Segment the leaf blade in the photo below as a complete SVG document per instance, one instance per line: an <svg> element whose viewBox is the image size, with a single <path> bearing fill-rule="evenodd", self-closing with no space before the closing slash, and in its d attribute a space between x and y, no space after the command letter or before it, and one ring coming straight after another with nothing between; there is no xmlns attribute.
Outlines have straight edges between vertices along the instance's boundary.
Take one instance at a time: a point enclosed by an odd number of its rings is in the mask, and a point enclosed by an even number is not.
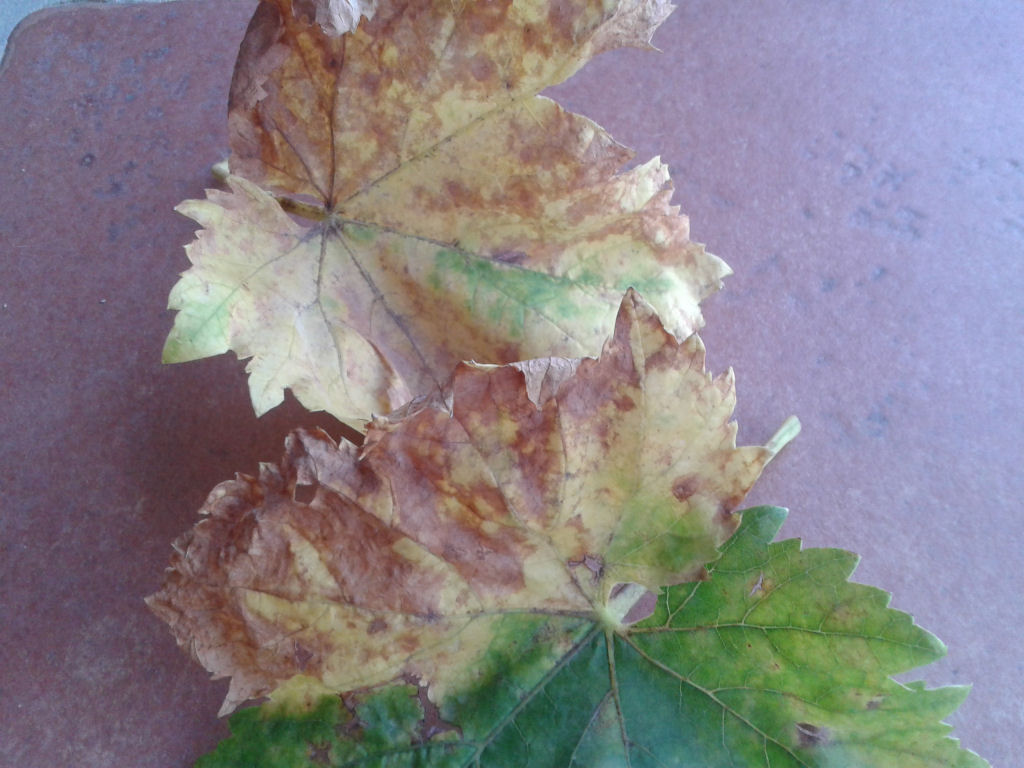
<svg viewBox="0 0 1024 768"><path fill-rule="evenodd" d="M653 586L696 578L737 524L731 512L773 454L762 447L736 447L731 377L713 379L704 372L704 351L698 339L676 342L639 295L629 292L622 302L616 328L601 357L563 365L459 366L445 395L415 403L405 412L375 421L362 447L335 444L323 433L295 432L279 465L262 465L259 477L240 476L215 488L201 512L204 519L178 543L164 587L149 603L171 624L180 643L216 674L233 676L224 711L251 697L266 694L296 675L311 675L336 692L377 685L406 673L429 680L433 696L465 683L461 669L486 648L504 617L521 613L563 623L552 631L552 643L568 642L576 623L592 616L618 624L607 608L616 584L634 576ZM668 536L681 550L662 563L663 547L651 545ZM680 474L689 480L684 494L677 485ZM656 417L660 427L639 428ZM631 433L649 436L638 443Z"/></svg>
<svg viewBox="0 0 1024 768"><path fill-rule="evenodd" d="M683 339L702 324L699 302L718 289L729 268L689 238L688 221L672 204L668 169L657 159L623 171L631 155L598 126L537 94L601 51L623 44L644 45L669 8L659 0L577 0L553 5L537 0L452 5L446 0L391 0L349 35L333 36L283 0L262 2L243 42L232 88L229 123L232 148L230 194L211 192L209 202L187 201L180 209L205 226L187 252L193 264L171 295L179 314L164 359L187 360L231 349L248 362L253 403L259 413L278 404L289 387L304 405L352 423L402 406L414 394L441 391L449 371L462 360L506 363L545 355L578 356L596 353L627 287L642 290L672 333ZM314 217L294 221L284 210Z"/></svg>
<svg viewBox="0 0 1024 768"><path fill-rule="evenodd" d="M702 713L707 725L694 728L694 734L714 733L686 766L738 760L741 765L764 765L757 755L775 755L770 764L800 766L862 765L967 766L987 764L946 737L950 729L939 721L954 710L967 692L956 687L932 690L896 683L890 676L936 660L944 654L943 645L904 614L888 607L888 593L847 581L857 557L841 550L800 550L797 540L770 543L786 513L777 507L746 510L742 527L723 547L723 557L710 566L710 580L667 590L654 615L632 629L627 643L638 657L690 691L688 712ZM818 580L811 590L804 582L811 574Z"/></svg>
<svg viewBox="0 0 1024 768"><path fill-rule="evenodd" d="M526 765L536 768L676 766L680 768L831 768L838 766L938 768L980 768L988 763L947 737L950 728L940 722L962 702L967 689L956 686L929 690L921 683L899 684L888 673L939 657L942 645L903 614L876 603L878 590L849 582L834 568L822 594L838 583L854 603L867 602L868 636L873 615L885 613L892 637L886 642L897 649L908 635L917 639L913 658L861 654L859 665L839 662L803 671L804 680L771 669L773 658L733 638L695 645L655 648L651 638L675 638L701 627L706 615L701 594L686 599L693 590L710 590L718 579L729 598L723 609L744 612L750 607L748 584L768 562L788 560L790 569L811 567L819 556L835 556L831 550L800 550L793 540L770 543L786 511L764 507L744 511L744 524L724 548L724 556L709 566L711 578L698 584L669 587L656 614L617 635L594 624L563 654L545 658L543 635L524 631L516 644L515 620L478 669L477 681L438 702L445 722L459 727L460 756L435 751L447 743L443 736L388 762L383 751L350 764L399 766L482 765L497 768ZM864 623L842 610L829 608L831 620ZM525 650L531 661L520 670L515 662ZM782 663L798 667L800 660L789 658ZM751 691L762 698L751 704Z"/></svg>

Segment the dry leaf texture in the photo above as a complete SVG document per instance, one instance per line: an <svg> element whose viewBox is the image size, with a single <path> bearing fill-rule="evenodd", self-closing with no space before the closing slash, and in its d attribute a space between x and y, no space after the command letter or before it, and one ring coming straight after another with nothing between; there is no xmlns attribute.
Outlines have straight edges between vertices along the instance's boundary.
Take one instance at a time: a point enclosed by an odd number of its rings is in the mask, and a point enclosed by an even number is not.
<svg viewBox="0 0 1024 768"><path fill-rule="evenodd" d="M376 7L376 0L294 0L294 7L297 15L305 14L306 19L314 19L322 28L326 32L333 35L340 35L351 31L356 28L362 17L372 18Z"/></svg>
<svg viewBox="0 0 1024 768"><path fill-rule="evenodd" d="M347 421L394 410L415 395L440 391L452 368L462 360L504 363L547 355L593 356L609 332L621 295L630 286L642 291L671 333L683 339L701 325L699 302L719 287L729 268L688 238L688 222L670 202L672 188L666 166L657 159L623 170L632 155L597 125L536 94L568 77L594 55L622 45L643 46L671 8L664 0L501 0L469 3L446 0L384 0L352 33L334 37L286 0L261 3L241 47L230 98L231 176L226 191L211 191L206 201L187 201L178 208L204 227L187 250L192 265L171 293L170 306L179 311L165 350L165 361L182 361L233 350L248 362L253 403L259 414L279 403L287 387L311 410L326 410Z"/></svg>
<svg viewBox="0 0 1024 768"><path fill-rule="evenodd" d="M584 624L617 626L626 614L618 584L634 584L650 589L703 577L703 567L740 522L732 513L773 454L771 447L736 447L732 374L713 378L704 372L704 349L696 335L678 343L638 294L628 292L601 357L570 363L552 360L505 366L459 365L444 396L425 399L371 425L364 446L336 445L322 432L293 432L280 465L263 465L257 478L242 475L215 488L200 513L206 518L178 542L163 589L148 601L171 626L179 642L215 675L232 677L224 712L299 675L317 690L348 691L410 674L428 682L433 697L460 687L509 615L551 617L550 644L572 644Z"/></svg>

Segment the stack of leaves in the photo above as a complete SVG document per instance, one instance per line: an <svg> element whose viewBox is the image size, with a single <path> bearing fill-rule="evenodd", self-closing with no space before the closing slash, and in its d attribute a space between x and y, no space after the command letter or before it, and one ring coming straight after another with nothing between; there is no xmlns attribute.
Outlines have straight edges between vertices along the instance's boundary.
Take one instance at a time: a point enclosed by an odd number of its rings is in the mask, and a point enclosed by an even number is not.
<svg viewBox="0 0 1024 768"><path fill-rule="evenodd" d="M630 155L597 126L537 94L603 51L625 44L644 46L670 8L658 0L404 0L351 4L336 0L263 0L242 43L231 92L229 189L180 207L205 227L187 251L193 265L171 293L178 314L164 357L179 361L232 350L249 361L251 395L258 413L276 405L290 387L305 405L367 428L361 446L300 429L289 436L282 460L214 488L194 529L178 540L163 589L147 600L198 662L231 682L223 714L256 697L270 700L232 717L233 735L199 765L226 766L983 766L985 761L959 748L942 723L966 691L899 684L889 677L940 657L943 647L877 590L846 582L857 558L836 550L801 551L797 542L770 543L786 513L774 507L735 511L764 467L798 429L795 419L764 447L736 447L733 376L705 373L698 302L718 287L728 268L688 239L686 221L670 203L671 185L658 159L624 170Z"/></svg>

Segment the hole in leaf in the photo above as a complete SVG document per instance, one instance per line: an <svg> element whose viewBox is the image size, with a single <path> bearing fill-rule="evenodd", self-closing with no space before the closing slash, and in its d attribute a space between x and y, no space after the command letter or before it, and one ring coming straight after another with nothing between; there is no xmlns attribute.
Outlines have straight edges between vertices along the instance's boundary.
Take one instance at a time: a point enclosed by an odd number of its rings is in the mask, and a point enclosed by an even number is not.
<svg viewBox="0 0 1024 768"><path fill-rule="evenodd" d="M316 495L317 486L310 484L297 484L294 489L293 497L296 502L304 504L308 504L312 502Z"/></svg>

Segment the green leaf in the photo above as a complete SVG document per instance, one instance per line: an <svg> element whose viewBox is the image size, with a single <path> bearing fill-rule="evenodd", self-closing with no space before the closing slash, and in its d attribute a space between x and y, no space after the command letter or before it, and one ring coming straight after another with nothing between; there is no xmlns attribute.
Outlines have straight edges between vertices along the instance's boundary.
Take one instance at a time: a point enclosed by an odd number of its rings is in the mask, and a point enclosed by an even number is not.
<svg viewBox="0 0 1024 768"><path fill-rule="evenodd" d="M280 701L239 712L230 720L234 735L198 764L201 768L303 766L411 767L415 766L648 767L792 767L925 768L986 766L986 761L958 746L941 720L955 710L967 693L961 686L929 690L919 683L901 684L889 677L943 656L943 645L903 613L888 608L889 596L880 590L846 581L858 561L854 554L834 549L801 550L798 540L769 543L786 516L783 509L763 507L745 511L741 527L709 567L709 580L663 589L652 616L617 632L595 621L535 616L506 616L486 656L476 665L473 685L447 693L434 710L423 690L404 683L346 697L328 696L309 706L283 695ZM575 635L567 651L552 653L551 636Z"/></svg>

